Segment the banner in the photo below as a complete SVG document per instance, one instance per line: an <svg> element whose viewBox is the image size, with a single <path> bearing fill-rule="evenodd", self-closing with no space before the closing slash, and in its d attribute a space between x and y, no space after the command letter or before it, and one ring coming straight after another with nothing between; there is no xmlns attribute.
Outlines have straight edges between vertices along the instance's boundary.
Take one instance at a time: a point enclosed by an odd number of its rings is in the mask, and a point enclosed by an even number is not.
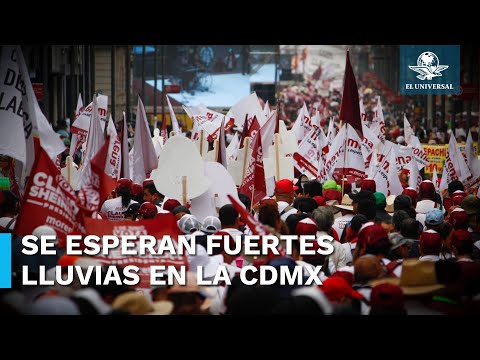
<svg viewBox="0 0 480 360"><path fill-rule="evenodd" d="M157 244L153 247L157 250L160 245L163 235L169 235L175 247L176 239L181 233L177 225L176 219L173 214L160 214L153 220L127 221L121 221L113 222L106 220L100 220L89 218L85 219L86 234L98 236L111 235L119 237L129 235L139 236L148 235L154 236L157 240ZM137 266L139 270L140 283L136 287L140 289L150 289L150 272L151 266L175 266L178 270L182 266L187 266L188 264L186 255L175 255L168 253L161 255L152 255L147 251L144 256L134 255L122 255L120 246L118 249L109 249L109 256L96 255L92 257L108 265L117 265L124 267L130 265ZM103 243L99 242L100 246Z"/></svg>
<svg viewBox="0 0 480 360"><path fill-rule="evenodd" d="M428 160L428 164L426 165L424 170L426 174L432 173L435 167L438 173L442 173L448 147L448 144L434 145L430 145L422 144L426 154ZM459 149L464 155L466 143L457 143ZM478 159L478 142L474 142L473 145L475 150L475 154Z"/></svg>
<svg viewBox="0 0 480 360"><path fill-rule="evenodd" d="M76 203L76 196L74 190L60 172L44 149L39 146L36 157L24 195L24 197L16 223L14 233L20 236L30 235L38 226L47 225L53 228L56 232L58 239L65 240L67 235L74 229L79 217L79 208Z"/></svg>

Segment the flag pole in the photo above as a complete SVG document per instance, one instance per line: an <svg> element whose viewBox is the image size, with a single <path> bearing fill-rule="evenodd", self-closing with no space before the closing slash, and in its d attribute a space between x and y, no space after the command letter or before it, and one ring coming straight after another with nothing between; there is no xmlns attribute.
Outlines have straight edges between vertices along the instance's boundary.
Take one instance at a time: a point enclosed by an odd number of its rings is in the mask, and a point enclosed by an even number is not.
<svg viewBox="0 0 480 360"><path fill-rule="evenodd" d="M275 134L274 136L275 140L275 150L276 168L276 181L279 181L280 179L280 173L279 154L279 143L278 145L279 139L279 134Z"/></svg>
<svg viewBox="0 0 480 360"><path fill-rule="evenodd" d="M71 174L70 165L71 157L69 156L68 155L66 159L67 165L67 180L70 185L71 185Z"/></svg>
<svg viewBox="0 0 480 360"><path fill-rule="evenodd" d="M202 128L200 131L200 154L203 158L203 145L204 135L204 131Z"/></svg>
<svg viewBox="0 0 480 360"><path fill-rule="evenodd" d="M341 183L342 189L342 199L344 195L344 190L345 174L345 170L347 158L346 154L347 152L347 147L348 131L348 127L346 124L346 135L344 141L344 158L342 174L342 185ZM342 120L339 121L342 122Z"/></svg>
<svg viewBox="0 0 480 360"><path fill-rule="evenodd" d="M187 178L184 174L184 176L182 176L182 191L183 203L185 207L187 203Z"/></svg>
<svg viewBox="0 0 480 360"><path fill-rule="evenodd" d="M243 183L245 176L247 159L249 144L250 146L250 137L249 139L248 137L244 139L244 155L242 173L242 183Z"/></svg>

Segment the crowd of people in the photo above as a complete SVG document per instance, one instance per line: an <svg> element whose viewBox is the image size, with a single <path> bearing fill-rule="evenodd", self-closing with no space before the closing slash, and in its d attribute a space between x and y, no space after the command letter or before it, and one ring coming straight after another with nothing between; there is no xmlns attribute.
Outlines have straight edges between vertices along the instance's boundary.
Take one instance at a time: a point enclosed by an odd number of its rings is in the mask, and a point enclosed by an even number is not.
<svg viewBox="0 0 480 360"><path fill-rule="evenodd" d="M397 138L404 136L403 128L404 114L411 123L415 134L423 144L447 144L454 128L456 138L458 143L465 142L468 132L466 117L462 114L447 113L443 119L441 106L437 105L431 122L432 126L427 125L426 108L423 97L408 96L402 97L400 104L396 97L387 96L389 92L383 87L377 86L378 81L368 73L358 79L359 96L364 106L367 119L371 120L375 115L374 111L377 105L377 97L380 95L385 122L385 135L388 140L396 142ZM332 88L326 96L321 96L313 80L307 80L304 84L285 87L279 94L279 106L282 119L286 119L292 126L305 102L311 114L324 103L328 104L329 117L337 120L340 111L342 92ZM473 141L478 141L479 127L478 112L471 120L470 125ZM329 123L323 123L325 132Z"/></svg>
<svg viewBox="0 0 480 360"><path fill-rule="evenodd" d="M37 266L44 265L50 278L55 278L55 266L77 265L83 268L103 264L90 256L64 255L65 243L56 243L57 255L28 257L22 254L21 238L12 234L12 289L2 291L1 312L20 314L119 315L201 315L303 314L320 315L344 314L357 315L379 315L434 314L463 315L480 314L480 198L465 193L462 182L456 181L450 183L443 199L436 193L434 183L425 179L418 190L406 187L400 196L387 196L377 191L374 179L364 179L356 193L346 186L342 197L341 187L332 179L322 184L316 180L300 178L295 182L285 179L276 182L274 196L264 198L253 207L248 196L239 193L239 198L249 212L273 235L331 235L334 252L330 255L302 255L299 249L302 238L295 242L292 255L272 257L230 256L221 245L210 257L206 251L209 234L228 236L232 242L241 241L251 230L234 206L229 204L219 208L218 216L210 216L200 221L191 213L190 208L173 199L165 199L149 178L142 184L134 184L130 179L121 179L112 197L103 203L98 216L112 221L156 219L164 213L174 213L179 230L188 238L196 236L197 254L188 256L189 269L186 285L153 286L147 291L137 291L134 287L112 283L103 286L92 282L83 286L77 277L70 285L22 286L22 265L29 264L29 279L38 279ZM239 278L240 269L248 265L259 267L269 265L275 268L300 266L304 269L322 265L320 276L323 285L263 285L246 286ZM0 194L0 224L2 232L12 232L20 204L19 200L12 192L4 190ZM204 266L204 278L212 278L219 266L225 266L231 278L231 284L212 287L198 285L194 265ZM32 233L36 236L55 235L55 230L43 224Z"/></svg>

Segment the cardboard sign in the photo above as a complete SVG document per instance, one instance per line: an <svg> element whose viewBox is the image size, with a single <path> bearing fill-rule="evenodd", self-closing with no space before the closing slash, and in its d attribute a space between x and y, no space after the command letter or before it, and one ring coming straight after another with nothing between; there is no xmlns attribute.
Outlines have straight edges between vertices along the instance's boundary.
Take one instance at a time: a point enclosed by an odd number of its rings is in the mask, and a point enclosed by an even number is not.
<svg viewBox="0 0 480 360"><path fill-rule="evenodd" d="M218 209L227 204L230 204L229 195L238 200L237 189L234 180L230 173L226 170L224 166L216 162L205 162L205 174L211 182L211 184L207 192L198 197L191 200L191 206L190 210L192 214L196 216L199 221L203 222L204 218L208 216L218 216Z"/></svg>
<svg viewBox="0 0 480 360"><path fill-rule="evenodd" d="M159 192L167 196L178 200L183 203L185 199L183 198L192 199L199 196L207 191L210 185L210 181L204 174L204 162L195 146L188 138L180 136L174 136L167 141L159 157L157 169L153 170L150 177L154 182L155 186ZM184 182L182 177L186 177L186 185Z"/></svg>

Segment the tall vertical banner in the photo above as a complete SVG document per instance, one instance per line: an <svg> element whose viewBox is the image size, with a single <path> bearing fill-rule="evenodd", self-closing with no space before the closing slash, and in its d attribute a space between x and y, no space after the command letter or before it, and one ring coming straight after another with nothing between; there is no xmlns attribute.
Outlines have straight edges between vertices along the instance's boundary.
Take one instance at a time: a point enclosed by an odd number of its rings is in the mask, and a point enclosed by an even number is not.
<svg viewBox="0 0 480 360"><path fill-rule="evenodd" d="M48 155L53 159L65 150L65 146L59 135L54 130L42 112L35 95L30 79L29 74L20 46L2 46L0 64L0 122L2 131L0 131L0 153L15 158L25 165L23 175L28 176L35 160L35 153L34 137L38 137L40 143ZM23 185L25 177L21 176L21 186Z"/></svg>

